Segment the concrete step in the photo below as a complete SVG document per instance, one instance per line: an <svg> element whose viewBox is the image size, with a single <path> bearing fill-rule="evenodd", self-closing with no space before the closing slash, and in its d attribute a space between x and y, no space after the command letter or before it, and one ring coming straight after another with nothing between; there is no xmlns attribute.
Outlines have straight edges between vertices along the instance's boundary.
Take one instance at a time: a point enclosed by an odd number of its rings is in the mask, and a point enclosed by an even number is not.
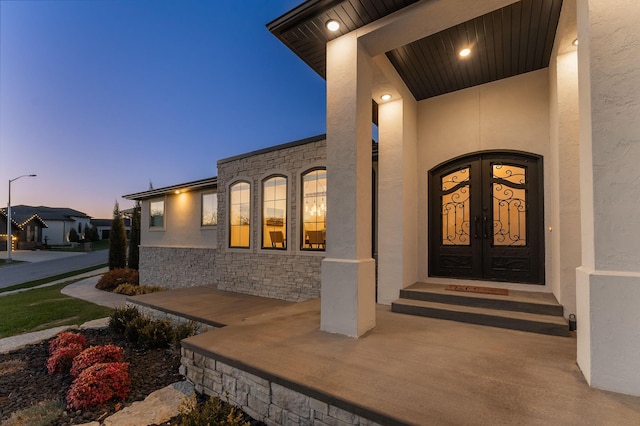
<svg viewBox="0 0 640 426"><path fill-rule="evenodd" d="M474 307L548 315L563 316L563 306L559 304L551 293L532 292L509 290L509 296L489 294L465 292L447 290L445 285L422 283L417 283L400 291L400 298Z"/></svg>
<svg viewBox="0 0 640 426"><path fill-rule="evenodd" d="M569 327L567 322L562 316L538 314L486 308L480 307L459 305L401 298L392 303L392 311L394 312L455 321L495 327L559 336L569 336Z"/></svg>

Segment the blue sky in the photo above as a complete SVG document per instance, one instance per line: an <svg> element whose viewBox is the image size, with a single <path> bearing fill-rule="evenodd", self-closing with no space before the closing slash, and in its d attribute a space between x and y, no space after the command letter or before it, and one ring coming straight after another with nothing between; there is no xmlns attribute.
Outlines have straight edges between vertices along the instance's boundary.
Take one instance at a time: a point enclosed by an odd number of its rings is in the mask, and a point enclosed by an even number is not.
<svg viewBox="0 0 640 426"><path fill-rule="evenodd" d="M131 205L119 196L148 189L150 180L155 188L217 175L216 160L242 153L323 133L325 129L325 82L267 30L265 24L300 4L302 0L125 0L58 0L24 1L0 0L0 204L6 207L8 180L24 174L36 173L38 177L21 179L12 184L12 204L44 205L77 209L95 217L110 217L116 199L124 209Z"/></svg>

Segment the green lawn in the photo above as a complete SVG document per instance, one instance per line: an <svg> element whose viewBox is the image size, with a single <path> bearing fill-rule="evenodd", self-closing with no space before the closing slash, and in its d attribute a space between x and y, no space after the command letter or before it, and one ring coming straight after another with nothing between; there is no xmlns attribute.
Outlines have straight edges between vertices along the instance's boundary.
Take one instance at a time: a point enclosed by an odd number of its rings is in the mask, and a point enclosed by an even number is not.
<svg viewBox="0 0 640 426"><path fill-rule="evenodd" d="M0 297L0 338L66 325L80 324L90 320L106 317L111 314L112 309L61 294L60 289L78 280L70 280L70 281L48 287L40 288L9 296Z"/></svg>

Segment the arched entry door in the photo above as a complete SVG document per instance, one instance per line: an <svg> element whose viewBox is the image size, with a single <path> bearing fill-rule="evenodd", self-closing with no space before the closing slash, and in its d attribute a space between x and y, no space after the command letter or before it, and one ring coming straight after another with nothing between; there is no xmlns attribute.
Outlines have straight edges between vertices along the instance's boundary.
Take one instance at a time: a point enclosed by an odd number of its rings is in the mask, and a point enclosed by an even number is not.
<svg viewBox="0 0 640 426"><path fill-rule="evenodd" d="M544 248L542 160L541 156L509 151L487 151L454 159L429 171L429 276L544 284Z"/></svg>

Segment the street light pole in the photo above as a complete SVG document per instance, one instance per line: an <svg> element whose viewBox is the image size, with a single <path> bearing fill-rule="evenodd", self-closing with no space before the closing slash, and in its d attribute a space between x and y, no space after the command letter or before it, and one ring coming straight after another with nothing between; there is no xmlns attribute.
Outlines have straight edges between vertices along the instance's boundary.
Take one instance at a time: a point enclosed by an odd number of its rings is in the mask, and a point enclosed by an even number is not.
<svg viewBox="0 0 640 426"><path fill-rule="evenodd" d="M22 175L18 177L13 179L9 179L8 192L7 217L7 254L6 263L11 263L12 261L11 255L12 243L12 234L11 230L12 226L11 209L11 183L23 177L36 177L36 174L29 174L27 175Z"/></svg>

